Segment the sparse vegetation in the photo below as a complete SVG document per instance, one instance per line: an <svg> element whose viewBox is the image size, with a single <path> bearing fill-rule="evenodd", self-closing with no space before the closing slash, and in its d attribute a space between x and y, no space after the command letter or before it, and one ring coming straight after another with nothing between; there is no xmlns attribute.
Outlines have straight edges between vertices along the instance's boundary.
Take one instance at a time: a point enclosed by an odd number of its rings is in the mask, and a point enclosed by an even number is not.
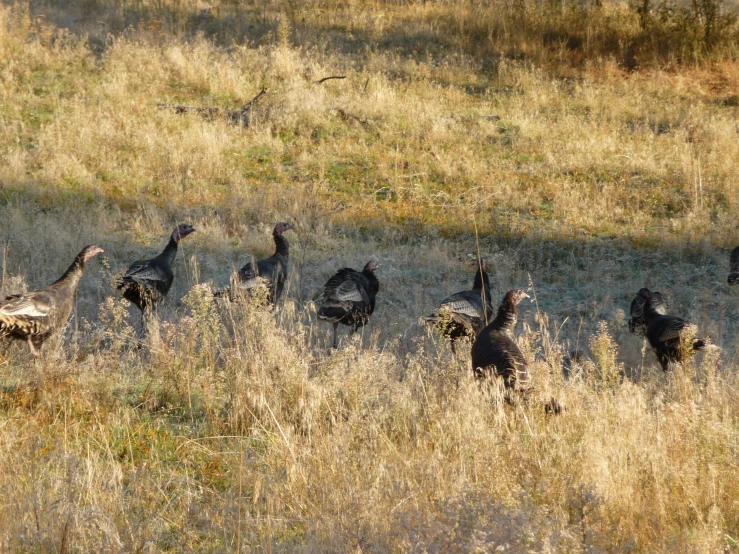
<svg viewBox="0 0 739 554"><path fill-rule="evenodd" d="M23 344L0 344L0 550L28 552L202 551L441 552L739 552L737 301L726 281L729 248L736 246L739 82L736 22L729 7L714 0L684 4L543 2L253 2L37 0L0 6L0 208L3 294L39 288L53 281L86 243L106 249L87 269L69 326L34 364ZM520 304L519 340L535 389L531 403L507 407L502 387L482 390L474 380L466 347L454 358L446 342L417 322L451 292L469 287L470 268L479 255L488 260L494 306L510 288L529 287L533 301ZM637 290L645 285L665 293L672 312L686 317L718 347L663 375L642 339L628 334L624 314ZM360 267L374 256L382 286L370 324L329 357L330 329L317 323L313 301L325 280L341 266ZM180 221L197 226L175 261L176 281L140 349L139 320L114 293L115 277L132 261L150 255ZM226 283L235 267L273 252L272 229L277 221L295 222L289 277L280 309L213 301L209 283ZM158 103L239 109L265 87L269 91L249 112L249 125L157 108ZM561 375L562 351L587 350L590 357L568 382ZM540 401L555 397L567 410L547 417Z"/></svg>

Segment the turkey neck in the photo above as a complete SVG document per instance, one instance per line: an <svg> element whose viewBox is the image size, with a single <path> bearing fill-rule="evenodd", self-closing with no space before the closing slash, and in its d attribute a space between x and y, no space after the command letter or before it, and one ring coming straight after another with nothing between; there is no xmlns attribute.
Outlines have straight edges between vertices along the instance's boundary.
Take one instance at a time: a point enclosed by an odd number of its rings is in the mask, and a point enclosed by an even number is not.
<svg viewBox="0 0 739 554"><path fill-rule="evenodd" d="M380 286L379 281L372 271L362 271L363 275L368 279L371 290L374 290L375 293L379 291Z"/></svg>
<svg viewBox="0 0 739 554"><path fill-rule="evenodd" d="M289 243L283 235L278 233L274 233L273 235L276 248L275 254L287 259L289 255Z"/></svg>
<svg viewBox="0 0 739 554"><path fill-rule="evenodd" d="M485 270L479 267L474 278L473 287L472 291L477 291L484 292L485 300L486 304L490 302L490 290L489 277Z"/></svg>
<svg viewBox="0 0 739 554"><path fill-rule="evenodd" d="M511 304L508 302L504 302L500 307L497 316L489 326L489 330L500 330L510 334L513 332L517 322L517 309L516 305Z"/></svg>
<svg viewBox="0 0 739 554"><path fill-rule="evenodd" d="M74 290L84 272L85 266L84 258L80 255L78 255L73 262L60 278L51 285L61 289L62 286L68 287Z"/></svg>
<svg viewBox="0 0 739 554"><path fill-rule="evenodd" d="M178 243L172 236L167 245L162 253L157 257L164 261L171 266L176 256L178 249Z"/></svg>

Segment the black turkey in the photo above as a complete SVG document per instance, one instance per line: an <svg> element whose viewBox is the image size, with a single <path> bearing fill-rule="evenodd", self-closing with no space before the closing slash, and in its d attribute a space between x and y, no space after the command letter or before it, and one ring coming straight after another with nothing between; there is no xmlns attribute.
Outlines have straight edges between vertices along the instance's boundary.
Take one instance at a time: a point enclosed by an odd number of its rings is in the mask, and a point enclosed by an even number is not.
<svg viewBox="0 0 739 554"><path fill-rule="evenodd" d="M515 289L507 292L494 320L479 333L472 346L472 367L476 377L484 378L491 374L504 378L505 388L523 390L528 383L529 377L527 363L515 341L514 331L517 321L517 305L525 298L530 298L527 293L519 289Z"/></svg>
<svg viewBox="0 0 739 554"><path fill-rule="evenodd" d="M273 236L276 248L274 253L271 257L257 261L255 265L251 262L246 264L239 270L230 286L215 292L214 296L221 297L226 296L233 300L239 294L251 294L255 288L262 286L266 287L268 292L268 301L274 305L279 299L283 291L288 269L289 251L289 243L282 233L295 228L292 224L282 222L276 224L273 231Z"/></svg>
<svg viewBox="0 0 739 554"><path fill-rule="evenodd" d="M644 305L644 319L647 325L646 336L662 367L663 371L668 371L669 362L683 362L683 353L690 354L696 351L705 350L708 344L708 337L701 339L693 338L689 344L681 345L682 335L688 332L694 331L695 327L680 317L660 313L654 306L652 295L647 289L642 289L646 301Z"/></svg>
<svg viewBox="0 0 739 554"><path fill-rule="evenodd" d="M173 232L168 243L162 253L151 259L137 261L131 264L124 276L118 281L117 288L123 292L123 297L138 307L145 319L167 295L173 282L174 276L171 266L177 254L179 241L196 230L190 224L180 224Z"/></svg>
<svg viewBox="0 0 739 554"><path fill-rule="evenodd" d="M727 281L729 286L734 286L739 279L739 246L731 252L730 259L730 270Z"/></svg>
<svg viewBox="0 0 739 554"><path fill-rule="evenodd" d="M472 289L458 292L443 300L434 313L423 318L427 323L434 324L440 332L451 340L452 351L456 353L455 342L459 339L465 337L475 337L484 326L492 319L494 311L490 304L490 287L488 275L486 271L487 265L485 260L479 260L473 283Z"/></svg>
<svg viewBox="0 0 739 554"><path fill-rule="evenodd" d="M97 246L91 245L84 248L75 258L72 264L58 280L42 290L9 296L0 302L0 335L26 341L33 355L37 356L44 341L53 333L65 325L73 308L74 296L78 283L84 272L86 261L104 251Z"/></svg>
<svg viewBox="0 0 739 554"><path fill-rule="evenodd" d="M360 272L350 268L343 268L330 278L325 285L318 311L318 318L325 321L329 321L333 326L333 348L337 348L337 328L340 323L352 327L354 333L367 322L374 310L376 295L380 287L379 282L374 273L379 267L375 261L369 261Z"/></svg>
<svg viewBox="0 0 739 554"><path fill-rule="evenodd" d="M668 311L668 305L663 295L656 291L651 291L646 288L641 288L632 301L630 309L629 330L631 333L646 336L647 326L644 316L644 306L646 302L647 294L651 295L651 302L654 309L660 314L665 315Z"/></svg>

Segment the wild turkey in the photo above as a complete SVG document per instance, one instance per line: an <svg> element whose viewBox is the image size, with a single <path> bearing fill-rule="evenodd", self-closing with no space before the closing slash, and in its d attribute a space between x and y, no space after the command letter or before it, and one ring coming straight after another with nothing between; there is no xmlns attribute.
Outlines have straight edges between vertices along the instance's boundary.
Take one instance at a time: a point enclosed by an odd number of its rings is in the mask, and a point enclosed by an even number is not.
<svg viewBox="0 0 739 554"><path fill-rule="evenodd" d="M646 289L640 290L646 301L644 305L644 319L647 325L646 336L664 371L668 370L669 362L683 362L683 349L681 345L681 337L684 333L696 328L681 317L662 314L654 307L652 294ZM686 353L705 350L708 344L708 336L704 339L692 339L691 343L686 346Z"/></svg>
<svg viewBox="0 0 739 554"><path fill-rule="evenodd" d="M730 259L730 271L727 280L729 286L734 286L739 280L739 246L731 252Z"/></svg>
<svg viewBox="0 0 739 554"><path fill-rule="evenodd" d="M375 308L376 295L380 287L379 282L374 273L379 267L375 261L369 261L360 272L350 268L343 268L330 278L325 285L318 311L318 319L331 322L333 326L333 348L337 348L337 328L340 323L352 327L354 333L368 321Z"/></svg>
<svg viewBox="0 0 739 554"><path fill-rule="evenodd" d="M283 291L288 268L289 250L289 243L282 233L295 228L292 224L282 222L276 224L273 231L273 236L276 247L275 253L270 257L256 262L256 270L251 262L244 265L236 275L231 285L214 293L217 298L227 296L231 299L235 298L237 292L246 293L251 293L254 288L260 285L266 286L268 291L268 301L274 305L279 299Z"/></svg>
<svg viewBox="0 0 739 554"><path fill-rule="evenodd" d="M646 288L641 288L632 301L630 309L629 331L632 333L646 336L647 326L644 316L644 306L646 302L646 295L651 293L651 300L653 308L660 314L664 315L667 314L668 308L667 302L662 294L656 291L651 291Z"/></svg>
<svg viewBox="0 0 739 554"><path fill-rule="evenodd" d="M523 390L529 382L527 363L516 343L514 337L514 331L517 321L517 306L522 299L530 297L523 290L515 289L507 292L494 320L479 333L472 346L472 367L476 377L480 379L487 377L491 373L503 378L506 388Z"/></svg>
<svg viewBox="0 0 739 554"><path fill-rule="evenodd" d="M137 261L131 264L124 276L118 281L117 288L123 291L123 297L138 307L145 318L166 296L172 285L174 276L171 266L176 256L179 241L196 230L190 224L180 224L173 232L168 243L162 253L152 259Z"/></svg>
<svg viewBox="0 0 739 554"><path fill-rule="evenodd" d="M487 265L485 260L479 260L475 275L472 289L458 292L443 300L433 315L422 317L428 323L433 323L445 337L450 338L452 351L455 352L455 341L463 337L475 337L479 332L493 317L493 309L490 305L490 288L489 279L486 269Z"/></svg>
<svg viewBox="0 0 739 554"><path fill-rule="evenodd" d="M38 356L42 344L50 335L65 325L73 308L74 296L78 283L84 272L86 261L104 251L97 246L91 245L84 248L75 258L72 264L59 279L47 287L38 291L8 296L0 302L0 335L26 341L34 357Z"/></svg>

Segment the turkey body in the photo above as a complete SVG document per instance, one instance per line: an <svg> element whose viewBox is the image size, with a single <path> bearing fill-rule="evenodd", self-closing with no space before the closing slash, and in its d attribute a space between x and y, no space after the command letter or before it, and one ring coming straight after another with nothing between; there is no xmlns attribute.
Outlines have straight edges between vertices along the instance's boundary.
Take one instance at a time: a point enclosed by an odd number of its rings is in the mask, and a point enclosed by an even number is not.
<svg viewBox="0 0 739 554"><path fill-rule="evenodd" d="M179 241L196 230L192 226L185 224L180 224L173 232L168 243L162 253L151 259L137 261L131 264L123 277L119 280L117 288L122 291L124 298L138 307L144 316L149 313L166 297L173 283L174 275L171 265L176 257Z"/></svg>
<svg viewBox="0 0 739 554"><path fill-rule="evenodd" d="M644 315L644 307L647 301L647 296L651 297L651 305L657 313L665 315L668 311L668 306L666 300L662 294L656 291L651 291L646 288L641 288L632 301L630 309L629 331L632 333L645 336L647 331L647 324Z"/></svg>
<svg viewBox="0 0 739 554"><path fill-rule="evenodd" d="M660 313L653 304L652 295L647 291L645 295L646 301L644 305L644 319L647 325L646 336L662 367L662 371L668 371L670 362L682 362L684 354L691 354L696 351L703 351L708 344L708 338L692 339L685 349L681 347L681 339L683 334L695 328L690 323L679 317Z"/></svg>
<svg viewBox="0 0 739 554"><path fill-rule="evenodd" d="M493 310L490 304L490 289L489 278L486 270L487 266L485 260L480 260L475 275L472 289L455 293L442 301L434 313L423 318L427 323L435 325L443 335L450 339L452 350L455 351L455 342L459 339L465 337L475 337L484 326L493 316Z"/></svg>
<svg viewBox="0 0 739 554"><path fill-rule="evenodd" d="M333 324L333 348L337 348L337 328L339 324L350 326L354 332L368 321L375 308L376 295L380 288L379 281L373 272L379 267L373 260L366 264L361 272L350 268L343 268L328 280L324 287L320 306L318 310L318 318Z"/></svg>
<svg viewBox="0 0 739 554"><path fill-rule="evenodd" d="M33 355L38 356L39 350L46 339L65 325L72 311L75 291L89 259L104 251L98 247L93 245L84 248L75 258L72 264L59 279L47 287L38 291L9 296L0 302L0 335L26 341Z"/></svg>
<svg viewBox="0 0 739 554"><path fill-rule="evenodd" d="M292 224L282 222L274 226L273 237L276 247L275 252L271 257L260 260L255 263L250 262L241 267L230 286L215 292L214 295L218 297L227 296L233 300L238 293L249 294L258 286L266 286L268 291L268 301L274 305L280 298L283 291L288 269L289 255L289 243L283 235L284 231L295 229Z"/></svg>
<svg viewBox="0 0 739 554"><path fill-rule="evenodd" d="M517 305L524 298L530 297L522 290L516 289L507 292L494 320L479 333L472 346L472 367L476 377L482 379L491 374L503 378L506 388L524 389L528 383L529 379L527 363L515 341L514 332L517 321Z"/></svg>

